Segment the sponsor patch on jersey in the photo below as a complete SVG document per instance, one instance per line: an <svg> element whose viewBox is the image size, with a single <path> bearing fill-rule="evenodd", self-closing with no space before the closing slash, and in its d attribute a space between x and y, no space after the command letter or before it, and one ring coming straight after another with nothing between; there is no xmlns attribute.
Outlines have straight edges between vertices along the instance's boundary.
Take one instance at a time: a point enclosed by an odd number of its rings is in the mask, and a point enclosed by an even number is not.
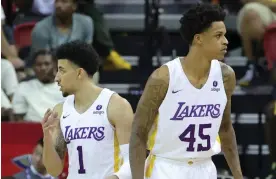
<svg viewBox="0 0 276 179"><path fill-rule="evenodd" d="M221 89L216 86L218 86L218 82L217 81L213 81L213 88L211 88L211 91L214 91L219 92L220 90Z"/></svg>
<svg viewBox="0 0 276 179"><path fill-rule="evenodd" d="M104 111L102 109L102 105L98 105L97 104L96 109L97 110L93 111L93 114L97 114L100 115L104 114Z"/></svg>

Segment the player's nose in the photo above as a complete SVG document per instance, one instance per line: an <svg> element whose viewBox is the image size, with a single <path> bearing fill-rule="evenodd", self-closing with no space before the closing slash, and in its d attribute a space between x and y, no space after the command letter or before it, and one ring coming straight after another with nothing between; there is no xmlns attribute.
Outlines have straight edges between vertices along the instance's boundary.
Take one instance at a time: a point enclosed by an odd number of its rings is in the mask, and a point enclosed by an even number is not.
<svg viewBox="0 0 276 179"><path fill-rule="evenodd" d="M227 46L229 42L228 41L226 37L224 37L223 41L223 45L226 45Z"/></svg>
<svg viewBox="0 0 276 179"><path fill-rule="evenodd" d="M55 80L55 82L59 83L60 79L59 75L58 74L57 72L54 80Z"/></svg>

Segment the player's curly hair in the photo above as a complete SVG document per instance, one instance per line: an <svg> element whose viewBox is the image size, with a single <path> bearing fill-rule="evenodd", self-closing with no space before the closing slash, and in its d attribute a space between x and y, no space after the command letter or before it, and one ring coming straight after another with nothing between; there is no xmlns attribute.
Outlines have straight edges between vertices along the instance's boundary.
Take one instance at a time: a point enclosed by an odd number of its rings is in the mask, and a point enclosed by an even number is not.
<svg viewBox="0 0 276 179"><path fill-rule="evenodd" d="M89 76L92 76L98 71L100 63L99 56L98 54L92 46L92 45L86 43L78 40L77 40L75 41L74 41L63 44L56 49L55 54L55 59L59 60L60 59L66 59L83 69L87 72Z"/></svg>
<svg viewBox="0 0 276 179"><path fill-rule="evenodd" d="M180 28L180 33L183 39L187 41L191 45L195 34L198 34L203 32L209 28L211 26L212 22L219 21L224 21L226 14L221 7L217 5L207 4L197 4L196 6L190 9L185 13L183 15L180 20L181 27Z"/></svg>

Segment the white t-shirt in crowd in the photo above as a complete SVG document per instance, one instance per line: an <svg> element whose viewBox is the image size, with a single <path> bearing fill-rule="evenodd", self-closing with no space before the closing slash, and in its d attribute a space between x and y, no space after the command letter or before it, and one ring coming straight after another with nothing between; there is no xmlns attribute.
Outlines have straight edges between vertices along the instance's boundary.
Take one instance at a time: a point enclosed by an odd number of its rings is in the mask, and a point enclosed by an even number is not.
<svg viewBox="0 0 276 179"><path fill-rule="evenodd" d="M5 16L4 11L2 5L1 8L1 19L2 21L5 20Z"/></svg>
<svg viewBox="0 0 276 179"><path fill-rule="evenodd" d="M9 61L5 59L1 59L1 107L7 108L11 108L11 104L9 99L8 96L11 96L17 90L18 86L18 81L16 73L14 68L10 61Z"/></svg>
<svg viewBox="0 0 276 179"><path fill-rule="evenodd" d="M1 89L1 109L2 107L7 109L11 108L11 104L9 99L5 93L4 92L2 88Z"/></svg>
<svg viewBox="0 0 276 179"><path fill-rule="evenodd" d="M9 96L11 95L17 90L18 86L18 81L15 69L11 62L5 59L1 59L1 87L5 93Z"/></svg>
<svg viewBox="0 0 276 179"><path fill-rule="evenodd" d="M12 105L15 114L25 114L24 119L25 121L40 122L42 121L44 114L48 108L52 108L57 104L64 101L64 99L60 90L59 89L58 85L56 83L46 84L41 83L38 79L33 79L28 81L20 83L18 89L15 93L13 98Z"/></svg>
<svg viewBox="0 0 276 179"><path fill-rule="evenodd" d="M55 7L54 3L55 5L55 0L34 0L33 3L32 8L32 12L33 12L40 15L51 15L54 11Z"/></svg>

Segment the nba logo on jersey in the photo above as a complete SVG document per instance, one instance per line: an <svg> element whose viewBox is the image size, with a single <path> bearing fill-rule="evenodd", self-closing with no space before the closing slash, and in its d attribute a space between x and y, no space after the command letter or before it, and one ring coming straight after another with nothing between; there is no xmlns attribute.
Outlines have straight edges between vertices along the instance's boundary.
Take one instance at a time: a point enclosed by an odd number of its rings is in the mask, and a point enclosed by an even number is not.
<svg viewBox="0 0 276 179"><path fill-rule="evenodd" d="M219 92L220 90L220 88L217 88L218 84L218 82L217 81L213 81L213 88L211 88L211 91L214 91Z"/></svg>
<svg viewBox="0 0 276 179"><path fill-rule="evenodd" d="M96 107L96 111L93 112L93 114L97 114L101 115L104 114L104 111L100 110L102 109L102 105L97 105Z"/></svg>

